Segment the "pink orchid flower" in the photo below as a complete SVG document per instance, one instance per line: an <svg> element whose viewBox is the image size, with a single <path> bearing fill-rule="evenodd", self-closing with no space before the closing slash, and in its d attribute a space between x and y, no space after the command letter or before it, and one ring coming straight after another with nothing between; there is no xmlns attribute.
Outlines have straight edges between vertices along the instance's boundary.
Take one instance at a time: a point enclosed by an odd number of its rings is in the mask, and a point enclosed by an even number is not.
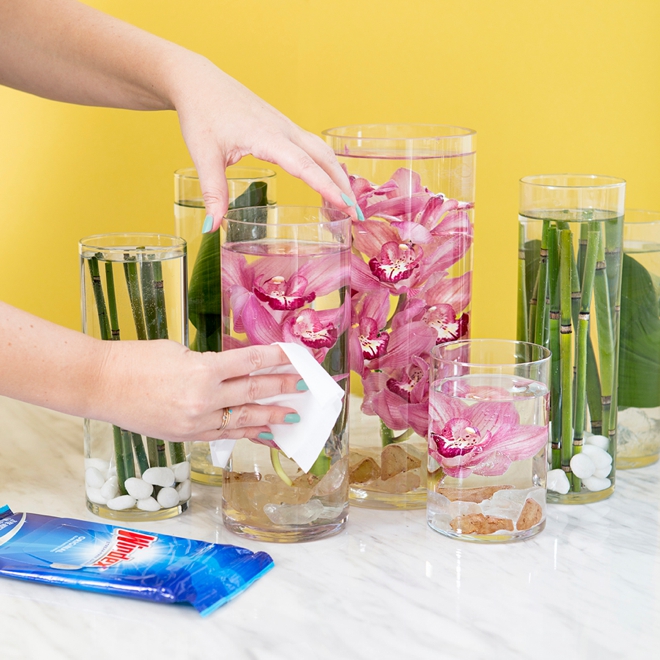
<svg viewBox="0 0 660 660"><path fill-rule="evenodd" d="M387 373L383 371L373 371L364 380L364 399L362 409L367 415L377 415L390 429L403 431L410 428L423 437L428 434L428 365L426 360L417 357L407 366Z"/></svg>
<svg viewBox="0 0 660 660"><path fill-rule="evenodd" d="M548 439L548 430L546 426L522 425L514 405L509 401L480 401L472 406L441 392L434 392L430 404L430 425L428 439L429 452L449 477L465 478L473 474L484 476L496 476L504 474L513 462L530 459L545 447Z"/></svg>

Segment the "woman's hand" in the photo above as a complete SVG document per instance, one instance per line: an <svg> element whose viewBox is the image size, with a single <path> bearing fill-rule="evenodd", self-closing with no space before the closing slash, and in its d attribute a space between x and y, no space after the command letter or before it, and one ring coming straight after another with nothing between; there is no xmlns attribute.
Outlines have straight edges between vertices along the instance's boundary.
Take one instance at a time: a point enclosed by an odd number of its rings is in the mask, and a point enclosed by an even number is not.
<svg viewBox="0 0 660 660"><path fill-rule="evenodd" d="M279 346L257 346L218 353L196 353L170 340L147 341L102 342L106 353L99 376L101 386L91 416L147 436L172 441L208 441L225 438L246 438L272 445L269 424L280 424L299 419L295 410L279 406L253 404L255 400L283 393L292 393L307 389L298 374L248 376L251 372L290 363ZM231 409L228 424L223 428L223 415L226 408Z"/></svg>
<svg viewBox="0 0 660 660"><path fill-rule="evenodd" d="M228 200L225 167L236 163L244 156L250 154L262 160L279 165L288 172L302 180L319 193L326 202L355 216L354 197L346 174L339 164L331 148L320 138L302 129L286 117L206 59L188 52L172 69L173 86L172 101L178 112L182 133L197 170L208 216L213 217L213 224L205 230L217 230L228 206Z"/></svg>

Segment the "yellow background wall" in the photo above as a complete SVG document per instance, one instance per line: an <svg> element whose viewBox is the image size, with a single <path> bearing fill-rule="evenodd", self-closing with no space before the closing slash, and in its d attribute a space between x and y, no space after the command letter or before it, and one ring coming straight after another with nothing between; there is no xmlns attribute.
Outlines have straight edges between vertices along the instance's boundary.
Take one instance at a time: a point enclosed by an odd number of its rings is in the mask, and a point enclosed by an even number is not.
<svg viewBox="0 0 660 660"><path fill-rule="evenodd" d="M424 122L457 124L478 130L478 151L473 336L513 337L515 332L517 209L518 179L528 174L568 171L616 175L628 181L627 207L660 209L660 2L653 0L306 0L88 0L91 5L205 55L301 125L314 132L336 125L364 122ZM0 298L58 323L80 328L77 239L92 233L135 230L173 232L173 170L191 164L174 113L147 113L67 106L0 87ZM280 203L316 203L316 195L284 173L277 184Z"/></svg>

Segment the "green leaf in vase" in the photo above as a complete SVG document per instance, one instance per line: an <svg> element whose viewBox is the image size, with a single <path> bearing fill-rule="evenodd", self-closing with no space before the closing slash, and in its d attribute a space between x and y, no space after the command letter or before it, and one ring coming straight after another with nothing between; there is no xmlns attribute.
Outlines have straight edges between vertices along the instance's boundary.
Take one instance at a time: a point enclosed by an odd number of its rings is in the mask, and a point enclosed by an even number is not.
<svg viewBox="0 0 660 660"><path fill-rule="evenodd" d="M221 312L220 233L217 231L210 234L204 234L191 277L188 297L190 321L197 331L194 339L191 344L191 349L198 351L221 351L222 320ZM263 182L252 182L246 190L229 205L230 209L258 206L263 207L267 205L267 184ZM236 223L229 223L227 240L232 242L262 238L265 228L248 225L246 231ZM266 223L267 208L260 208L250 212L249 222Z"/></svg>
<svg viewBox="0 0 660 660"><path fill-rule="evenodd" d="M660 406L660 320L657 295L651 276L646 268L628 254L623 254L623 265L621 301L619 370L618 379L618 405L624 407L653 407Z"/></svg>

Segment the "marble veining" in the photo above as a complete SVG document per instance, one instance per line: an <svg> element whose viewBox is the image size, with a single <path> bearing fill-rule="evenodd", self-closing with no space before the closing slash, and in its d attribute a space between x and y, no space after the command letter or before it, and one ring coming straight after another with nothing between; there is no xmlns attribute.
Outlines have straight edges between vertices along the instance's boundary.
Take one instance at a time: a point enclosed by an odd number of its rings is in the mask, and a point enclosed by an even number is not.
<svg viewBox="0 0 660 660"><path fill-rule="evenodd" d="M144 529L269 551L277 567L231 603L204 620L190 607L159 605L4 579L0 580L0 659L5 660L52 660L157 658L279 660L317 659L384 660L428 657L464 660L479 659L644 660L658 657L660 640L660 464L617 473L617 489L610 499L589 505L549 505L545 531L527 541L488 547L444 538L427 527L424 511L396 512L351 508L347 530L334 538L298 545L261 544L234 536L221 523L220 490L195 484L191 510L177 519L141 525ZM85 507L81 420L0 397L0 500L16 510L95 520Z"/></svg>

